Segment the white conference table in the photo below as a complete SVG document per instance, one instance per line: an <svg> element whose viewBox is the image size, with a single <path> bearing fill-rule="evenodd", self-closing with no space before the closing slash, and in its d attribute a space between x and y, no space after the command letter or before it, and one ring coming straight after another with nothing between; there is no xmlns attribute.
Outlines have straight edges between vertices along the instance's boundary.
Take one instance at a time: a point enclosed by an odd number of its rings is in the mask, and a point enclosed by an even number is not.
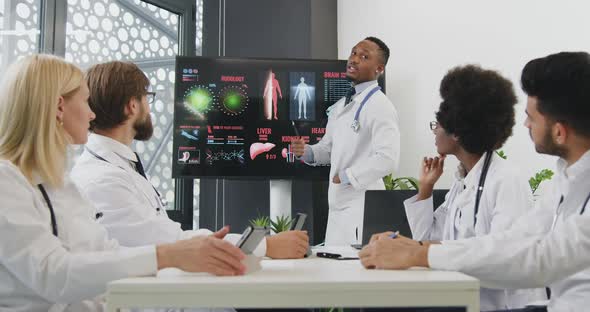
<svg viewBox="0 0 590 312"><path fill-rule="evenodd" d="M195 274L185 273L178 270L163 270L155 277L128 278L109 283L107 287L107 309L111 312L115 312L123 308L154 308L158 307L193 308L199 307L214 308L304 308L337 307L442 307L450 306L466 307L468 312L479 312L479 280L460 273L419 269L403 271L383 270L365 270L358 260L335 260L312 257L306 259L292 260L262 260L262 270L244 276L230 277L217 277L205 274Z"/></svg>

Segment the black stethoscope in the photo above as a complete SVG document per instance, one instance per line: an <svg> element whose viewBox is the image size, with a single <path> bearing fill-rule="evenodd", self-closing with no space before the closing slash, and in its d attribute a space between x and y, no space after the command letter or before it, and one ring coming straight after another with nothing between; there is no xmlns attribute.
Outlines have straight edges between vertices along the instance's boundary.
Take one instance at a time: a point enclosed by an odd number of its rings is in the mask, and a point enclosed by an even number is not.
<svg viewBox="0 0 590 312"><path fill-rule="evenodd" d="M52 228L52 232L54 236L58 237L58 232L56 218L52 204L50 199L43 185L38 183L38 187L50 211L51 223ZM103 213L97 213L95 217L97 219L101 217Z"/></svg>
<svg viewBox="0 0 590 312"><path fill-rule="evenodd" d="M353 121L351 125L352 130L357 134L360 128L359 116L362 109L371 96L381 89L378 85L371 90L363 100L360 105L355 114L354 120Z"/></svg>
<svg viewBox="0 0 590 312"><path fill-rule="evenodd" d="M56 218L53 206L47 192L42 184L38 184L38 187L50 211L51 224L52 228L52 232L54 236L58 237L58 232ZM102 157L98 155L89 149L87 147L86 150L98 159L106 162L112 164ZM152 186L157 195L163 208L167 205L162 198L159 192ZM98 212L95 216L96 220L102 217L104 213ZM160 206L156 210L160 213Z"/></svg>
<svg viewBox="0 0 590 312"><path fill-rule="evenodd" d="M38 187L41 192L46 203L50 211L51 222L52 228L52 232L54 236L58 237L58 233L56 219L53 207L49 197L45 189L42 184L38 184Z"/></svg>
<svg viewBox="0 0 590 312"><path fill-rule="evenodd" d="M551 228L552 230L556 226L557 220L560 213L561 204L562 204L564 200L564 196L562 195L561 195L553 220ZM589 193L586 198L583 204L579 214L582 215L585 211L585 209L587 205L590 200L590 193Z"/></svg>
<svg viewBox="0 0 590 312"><path fill-rule="evenodd" d="M478 187L476 193L476 199L474 209L474 227L475 227L477 220L477 216L480 202L483 191L484 186L487 175L491 162L493 154L493 152L489 151L486 155L483 166L479 181Z"/></svg>
<svg viewBox="0 0 590 312"><path fill-rule="evenodd" d="M150 183L150 184L154 190L157 195L157 200L159 201L160 205L156 209L157 213L159 214L161 210L162 209L166 207L168 203L167 202L161 195L155 187ZM99 160L103 161L110 164L114 165L109 161L97 154L93 151L87 147L84 148L92 155ZM99 213L100 215L99 217L97 213L97 218L98 218L103 215L101 214L103 213ZM124 168L117 166L120 168L124 170L126 170Z"/></svg>

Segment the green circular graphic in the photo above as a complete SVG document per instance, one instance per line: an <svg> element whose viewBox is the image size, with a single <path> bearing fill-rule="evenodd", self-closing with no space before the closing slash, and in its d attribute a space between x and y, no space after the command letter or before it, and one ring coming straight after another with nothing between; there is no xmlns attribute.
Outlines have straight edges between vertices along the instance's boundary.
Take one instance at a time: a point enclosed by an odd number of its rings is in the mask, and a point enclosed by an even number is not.
<svg viewBox="0 0 590 312"><path fill-rule="evenodd" d="M239 115L247 108L248 102L248 97L245 88L238 86L229 86L222 89L220 93L220 107L224 113L228 115L235 116Z"/></svg>
<svg viewBox="0 0 590 312"><path fill-rule="evenodd" d="M196 113L202 114L210 110L214 100L213 96L211 92L208 88L201 86L197 86L188 90L185 95L185 106L190 110Z"/></svg>

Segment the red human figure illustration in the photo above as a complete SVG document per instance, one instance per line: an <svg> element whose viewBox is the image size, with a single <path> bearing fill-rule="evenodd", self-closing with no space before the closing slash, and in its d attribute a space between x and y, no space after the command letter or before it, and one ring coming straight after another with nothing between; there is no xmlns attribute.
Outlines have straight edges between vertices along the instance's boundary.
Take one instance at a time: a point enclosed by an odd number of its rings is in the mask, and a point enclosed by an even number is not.
<svg viewBox="0 0 590 312"><path fill-rule="evenodd" d="M264 114L265 118L269 120L272 119L273 111L272 113L272 108L274 108L274 120L278 119L277 112L278 112L278 108L277 91L279 96L282 100L282 92L278 81L275 77L275 74L269 69L269 74L266 82L265 87L263 94L264 106Z"/></svg>

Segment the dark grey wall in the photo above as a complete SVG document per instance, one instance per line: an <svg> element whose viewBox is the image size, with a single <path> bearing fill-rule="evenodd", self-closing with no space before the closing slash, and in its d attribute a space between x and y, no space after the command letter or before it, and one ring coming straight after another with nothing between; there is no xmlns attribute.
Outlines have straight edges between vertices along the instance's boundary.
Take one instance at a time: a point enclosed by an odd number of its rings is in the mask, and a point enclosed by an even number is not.
<svg viewBox="0 0 590 312"><path fill-rule="evenodd" d="M311 38L311 57L318 59L337 59L337 1L311 0L311 30L310 34Z"/></svg>
<svg viewBox="0 0 590 312"><path fill-rule="evenodd" d="M337 0L331 0L221 0L204 0L203 37L203 55L214 56L291 58L337 59Z"/></svg>
<svg viewBox="0 0 590 312"><path fill-rule="evenodd" d="M204 0L203 37L203 56L216 56L278 58L333 59L337 59L337 47L336 0ZM234 233L242 231L250 219L270 213L270 180L252 180L202 179L200 189L200 227L213 229L229 223ZM324 181L308 181L294 180L292 184L292 213L303 212L308 214L306 228L310 233L311 243L319 243L324 239L328 208L327 201L328 176Z"/></svg>
<svg viewBox="0 0 590 312"><path fill-rule="evenodd" d="M233 0L226 0L226 19L225 56L274 58L281 57L306 58L311 56L310 52L311 12L310 1L276 0L257 0L253 1Z"/></svg>

